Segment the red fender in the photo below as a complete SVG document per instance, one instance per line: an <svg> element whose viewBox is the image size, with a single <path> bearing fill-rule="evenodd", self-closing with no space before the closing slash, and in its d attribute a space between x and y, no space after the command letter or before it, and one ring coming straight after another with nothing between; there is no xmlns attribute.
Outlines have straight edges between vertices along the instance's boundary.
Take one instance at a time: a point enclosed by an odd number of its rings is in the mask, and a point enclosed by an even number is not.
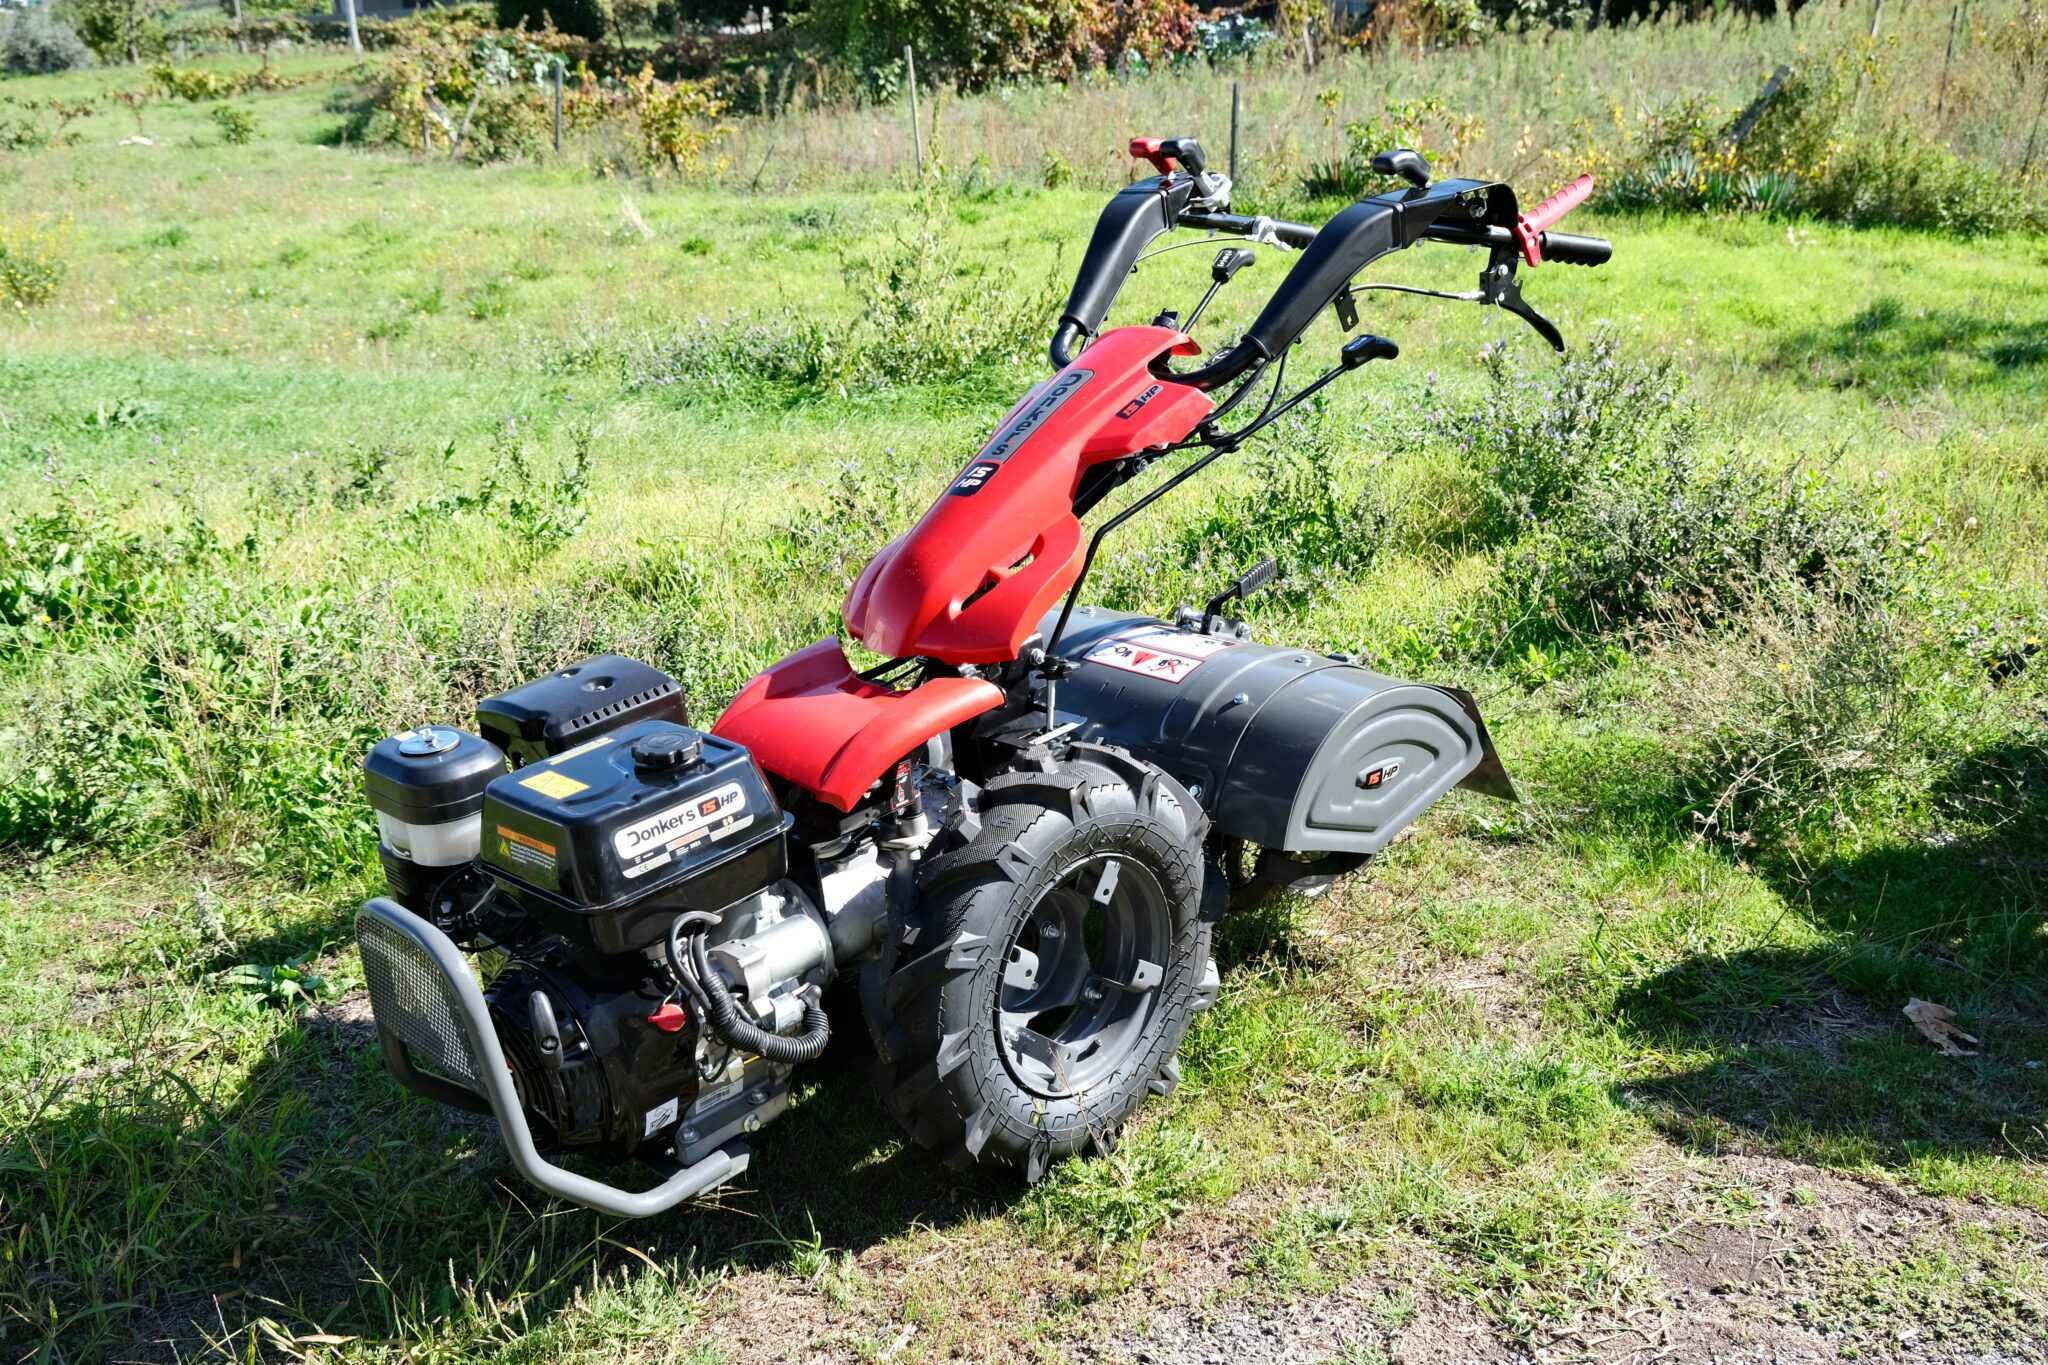
<svg viewBox="0 0 2048 1365"><path fill-rule="evenodd" d="M1080 577L1086 546L1072 502L1083 472L1094 465L1180 440L1194 430L1214 407L1203 391L1152 375L1152 363L1164 354L1196 354L1199 349L1185 334L1163 326L1114 328L1018 404L996 433L911 530L884 548L856 579L842 610L848 632L888 658L921 657L956 664L1000 663L1016 658L1044 615Z"/></svg>
<svg viewBox="0 0 2048 1365"><path fill-rule="evenodd" d="M765 771L799 786L839 810L848 811L899 761L935 736L1001 704L1002 690L986 680L951 677L935 678L908 692L898 692L858 677L837 640L828 638L793 654L748 681L714 725L714 733L745 746Z"/></svg>

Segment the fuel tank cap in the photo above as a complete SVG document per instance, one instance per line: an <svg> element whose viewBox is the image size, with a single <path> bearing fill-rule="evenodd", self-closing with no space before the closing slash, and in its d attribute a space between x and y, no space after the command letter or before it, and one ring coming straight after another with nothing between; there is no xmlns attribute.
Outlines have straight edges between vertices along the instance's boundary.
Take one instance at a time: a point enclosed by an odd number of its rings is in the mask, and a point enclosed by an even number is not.
<svg viewBox="0 0 2048 1365"><path fill-rule="evenodd" d="M703 742L701 734L694 730L675 729L644 735L633 744L631 752L636 768L650 772L665 772L682 770L693 766L702 760Z"/></svg>
<svg viewBox="0 0 2048 1365"><path fill-rule="evenodd" d="M461 733L448 727L425 726L396 736L400 754L407 757L424 757L445 752L456 747L462 738Z"/></svg>

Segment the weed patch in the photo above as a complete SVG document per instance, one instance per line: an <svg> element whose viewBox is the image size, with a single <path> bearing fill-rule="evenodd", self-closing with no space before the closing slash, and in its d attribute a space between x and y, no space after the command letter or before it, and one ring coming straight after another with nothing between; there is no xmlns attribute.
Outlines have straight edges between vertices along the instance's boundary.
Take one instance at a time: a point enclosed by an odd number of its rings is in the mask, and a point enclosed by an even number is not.
<svg viewBox="0 0 2048 1365"><path fill-rule="evenodd" d="M1232 1182L1223 1156L1199 1135L1160 1125L1125 1138L1111 1155L1098 1161L1063 1163L1034 1191L1020 1211L1027 1225L1050 1243L1091 1242L1099 1259L1115 1253L1134 1259L1148 1238L1197 1205L1219 1202L1231 1193Z"/></svg>
<svg viewBox="0 0 2048 1365"><path fill-rule="evenodd" d="M821 322L810 311L787 307L767 314L733 314L715 324L702 318L682 335L629 349L624 365L628 388L668 392L681 401L843 398L876 386L963 382L993 369L1015 367L1038 358L1057 296L1054 283L1021 288L1007 274L966 261L956 237L946 230L948 197L942 181L935 177L923 183L891 246L873 256L845 259L841 270L856 307L850 320Z"/></svg>
<svg viewBox="0 0 2048 1365"><path fill-rule="evenodd" d="M45 304L55 297L68 269L69 226L48 228L17 222L10 224L0 223L0 295L19 311Z"/></svg>

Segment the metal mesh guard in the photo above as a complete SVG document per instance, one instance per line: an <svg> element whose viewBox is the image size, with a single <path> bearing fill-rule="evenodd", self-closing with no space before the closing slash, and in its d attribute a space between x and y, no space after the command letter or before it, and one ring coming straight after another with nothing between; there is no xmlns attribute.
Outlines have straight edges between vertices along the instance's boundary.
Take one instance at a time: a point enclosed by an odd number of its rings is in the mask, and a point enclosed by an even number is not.
<svg viewBox="0 0 2048 1365"><path fill-rule="evenodd" d="M424 947L395 925L370 913L357 919L357 934L374 1015L379 1026L395 1035L424 1062L447 1078L478 1091L479 1070L462 1024L452 984Z"/></svg>

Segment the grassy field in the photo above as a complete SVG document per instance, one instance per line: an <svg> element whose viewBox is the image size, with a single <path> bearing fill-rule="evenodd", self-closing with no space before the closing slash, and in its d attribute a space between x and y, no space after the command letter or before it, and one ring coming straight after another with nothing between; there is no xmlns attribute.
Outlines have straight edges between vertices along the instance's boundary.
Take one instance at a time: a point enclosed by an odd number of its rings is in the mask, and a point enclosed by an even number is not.
<svg viewBox="0 0 2048 1365"><path fill-rule="evenodd" d="M1361 877L1226 925L1223 1000L1190 1034L1182 1090L1151 1105L1113 1159L1066 1165L1036 1190L948 1172L895 1139L851 1053L831 1055L715 1206L633 1225L534 1201L475 1122L400 1095L375 1054L349 919L378 878L354 765L370 742L599 647L641 654L683 678L704 717L778 654L830 631L843 586L1038 376L1048 294L1062 293L1101 196L970 165L919 191L884 166L843 186L691 188L597 179L580 165L467 168L330 145L352 90L339 57L280 63L319 82L252 98L257 141L225 146L206 107L168 104L93 114L77 143L0 164L0 225L53 239L69 266L53 299L0 317L0 621L0 1360L496 1360L1013 1359L2043 1359L2048 1323L2048 689L2036 639L2048 607L2048 238L1869 230L1769 219L1586 215L1618 248L1608 269L1538 271L1527 292L1578 344L1564 368L1510 317L1378 294L1370 321L1404 349L1131 532L1101 583L1112 603L1166 610L1272 549L1290 572L1253 610L1257 630L1477 691L1523 802L1456 795ZM1119 316L1193 301L1206 251L1146 264ZM1952 1007L1979 1054L1943 1056L1900 1013L1915 996ZM1248 319L1284 266L1268 252L1203 326L1211 342ZM1468 288L1475 260L1415 252L1379 277ZM8 85L67 97L140 81L100 72ZM1000 116L1002 98L949 106L965 127ZM1326 320L1303 357L1335 356Z"/></svg>

